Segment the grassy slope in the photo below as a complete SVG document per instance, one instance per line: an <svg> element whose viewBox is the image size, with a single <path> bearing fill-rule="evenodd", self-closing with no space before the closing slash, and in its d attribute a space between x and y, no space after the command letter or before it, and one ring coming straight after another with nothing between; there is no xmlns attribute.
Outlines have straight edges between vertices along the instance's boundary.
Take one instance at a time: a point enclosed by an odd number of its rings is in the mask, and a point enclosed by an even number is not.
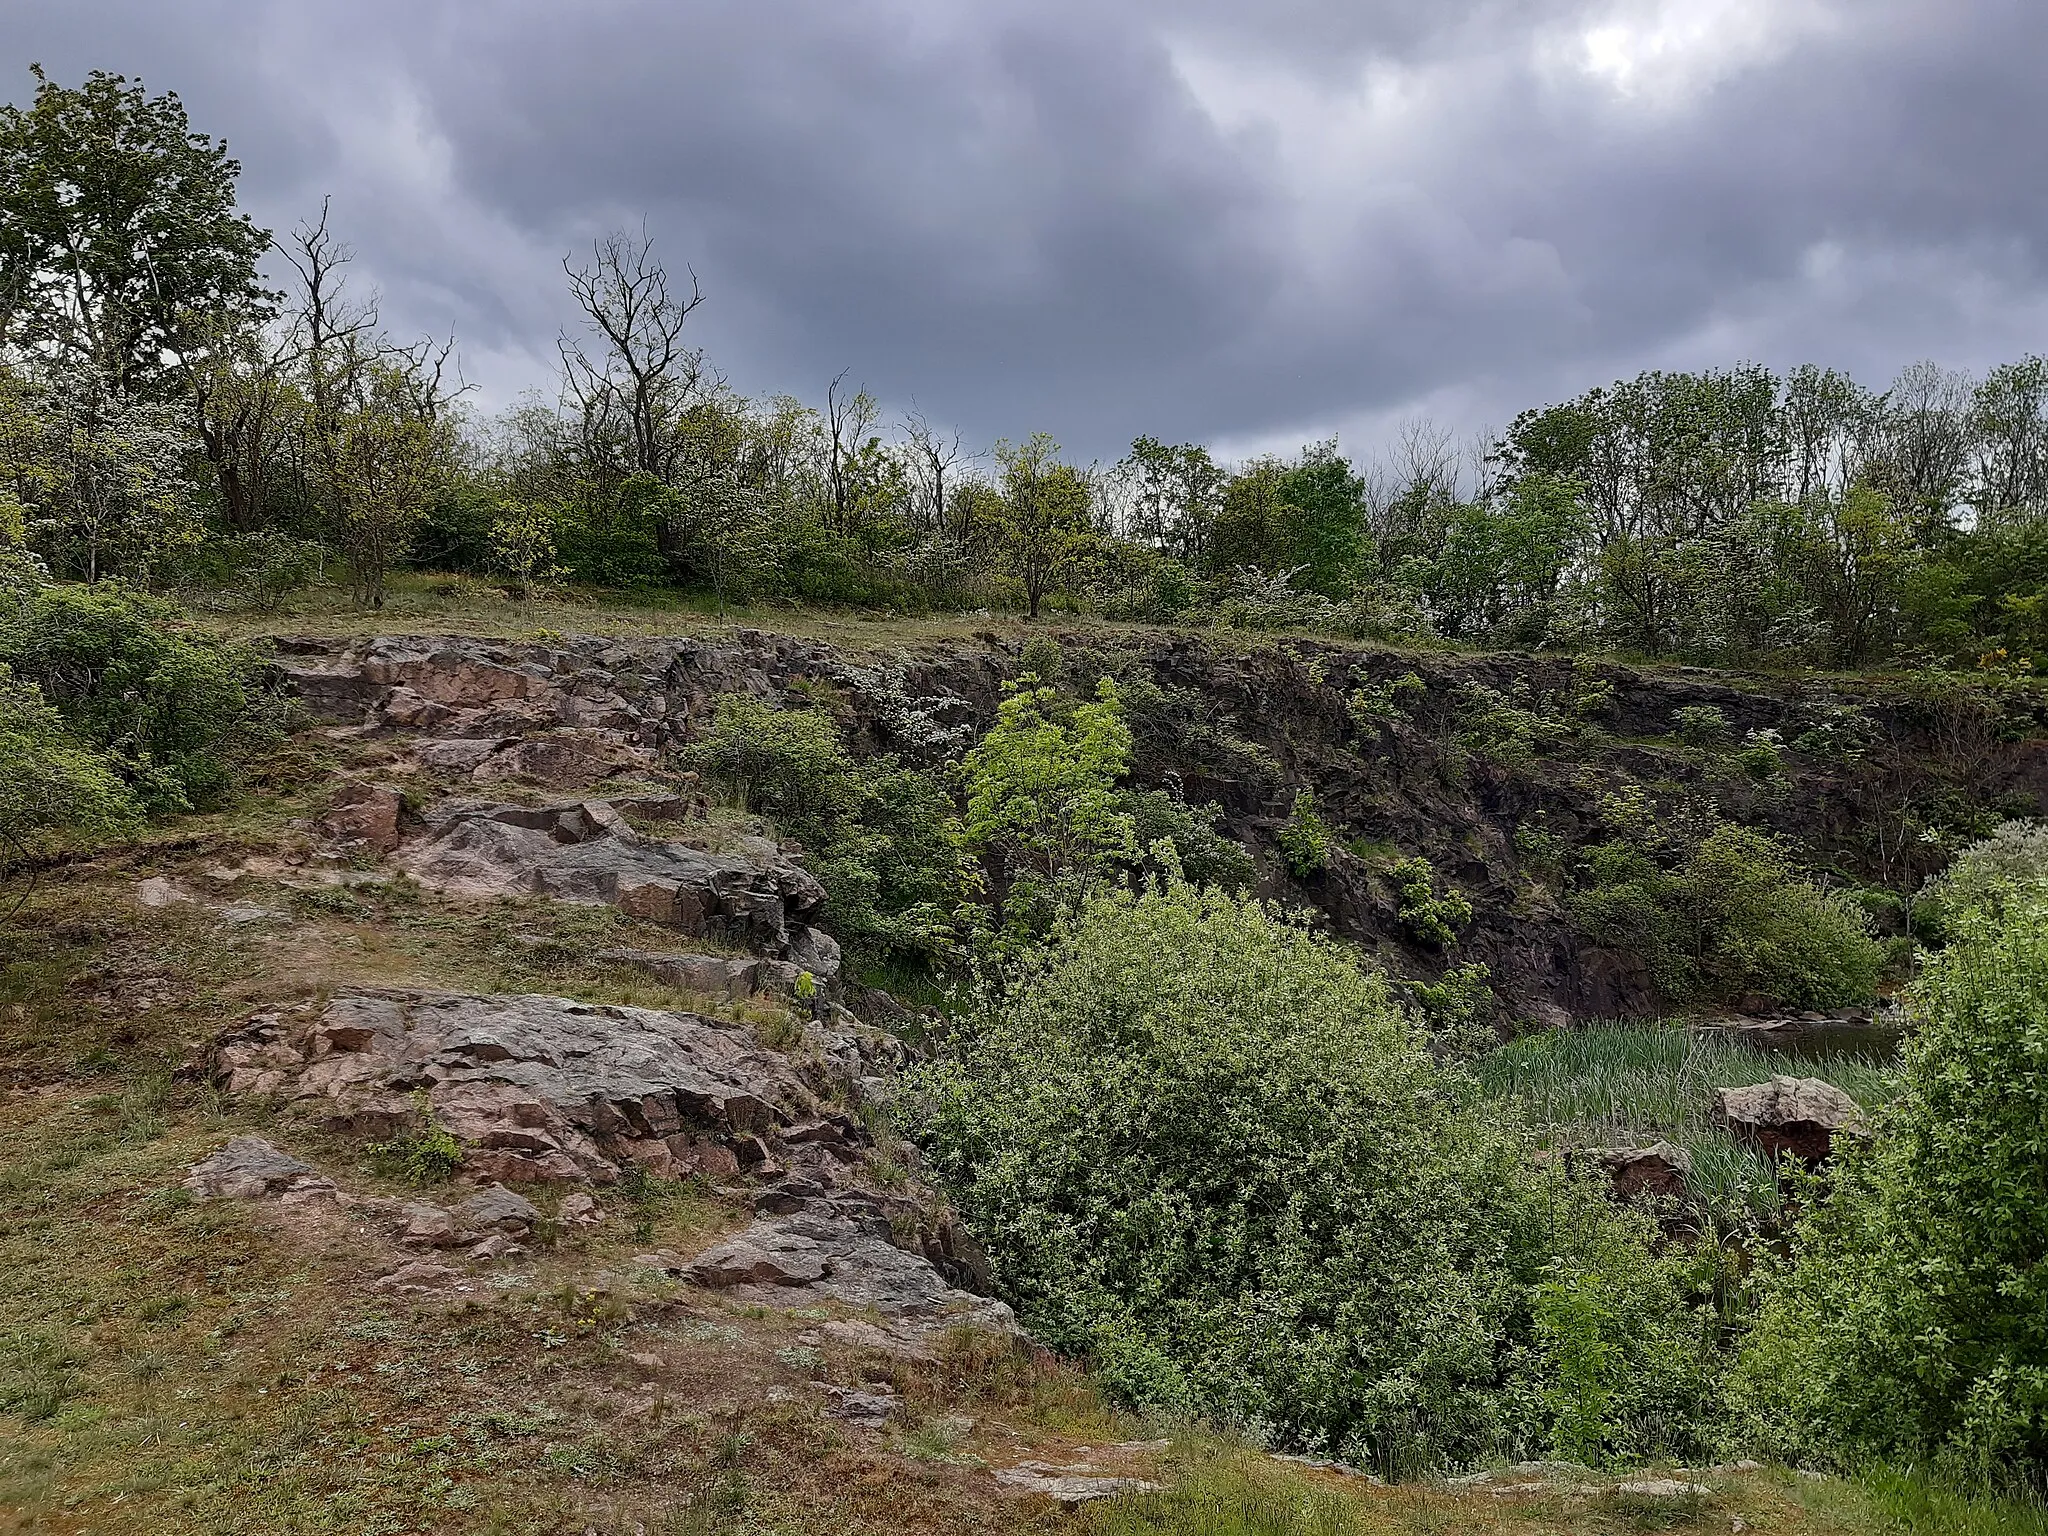
<svg viewBox="0 0 2048 1536"><path fill-rule="evenodd" d="M685 1245L738 1214L685 1189L537 1256L524 1286L484 1286L453 1304L384 1300L362 1286L389 1246L347 1222L231 1204L192 1204L177 1187L184 1168L238 1130L263 1130L358 1189L386 1189L349 1147L173 1078L190 1049L253 1006L356 982L437 984L683 1006L706 1003L590 969L593 941L649 939L614 915L516 902L479 907L396 886L307 891L256 876L220 883L206 872L299 848L293 823L339 771L382 749L310 735L283 749L232 813L180 819L139 844L47 870L18 913L0 917L0 1529L47 1532L908 1532L1093 1528L1109 1533L1727 1531L1734 1519L1761 1531L2044 1530L2026 1511L1999 1525L1980 1505L1956 1514L1917 1491L1805 1482L1781 1471L1733 1475L1701 1505L1660 1512L1556 1490L1516 1497L1415 1487L1380 1490L1258 1457L1196 1432L1179 1435L1157 1469L1168 1490L1079 1517L998 1495L980 1462L1106 1459L1097 1447L1150 1432L1101 1404L1084 1378L1065 1368L1031 1368L968 1346L932 1368L789 1352L809 1320L740 1309L627 1272L630 1255L653 1244ZM408 583L384 616L292 614L244 631L683 632L721 628L717 617L675 609L534 608L439 596ZM874 1440L838 1429L790 1399L819 1370L835 1381L891 1373L913 1409L912 1424ZM961 634L988 622L826 619L772 626L890 644ZM255 901L291 919L232 927L198 904L139 908L135 882L167 874L212 901Z"/></svg>

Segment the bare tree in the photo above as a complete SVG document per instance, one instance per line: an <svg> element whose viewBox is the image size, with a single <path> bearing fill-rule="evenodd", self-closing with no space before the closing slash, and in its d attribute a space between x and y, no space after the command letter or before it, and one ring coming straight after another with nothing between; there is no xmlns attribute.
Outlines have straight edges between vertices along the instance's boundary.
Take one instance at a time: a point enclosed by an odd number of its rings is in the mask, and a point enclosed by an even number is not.
<svg viewBox="0 0 2048 1536"><path fill-rule="evenodd" d="M913 412L903 423L914 490L913 517L920 532L928 535L944 530L949 496L956 472L967 460L958 433L944 434L919 413Z"/></svg>
<svg viewBox="0 0 2048 1536"><path fill-rule="evenodd" d="M855 469L880 417L880 403L862 387L848 393L844 388L844 371L829 384L825 417L828 456L827 473L833 527L842 532L851 532L858 518L856 503L860 495Z"/></svg>
<svg viewBox="0 0 2048 1536"><path fill-rule="evenodd" d="M706 367L701 350L684 344L687 321L704 300L692 271L687 296L673 288L644 228L637 236L617 231L594 242L590 262L580 267L563 260L572 295L585 316L587 330L603 344L594 357L581 341L563 335L559 343L567 394L586 424L586 436L615 432L626 452L628 473L642 473L668 485L687 446L684 418L702 390L717 383Z"/></svg>

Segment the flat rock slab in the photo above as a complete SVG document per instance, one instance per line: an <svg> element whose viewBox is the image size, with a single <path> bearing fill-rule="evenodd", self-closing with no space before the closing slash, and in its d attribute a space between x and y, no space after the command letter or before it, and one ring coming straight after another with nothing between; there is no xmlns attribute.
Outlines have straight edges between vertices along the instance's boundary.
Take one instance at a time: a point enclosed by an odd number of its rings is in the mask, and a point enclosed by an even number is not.
<svg viewBox="0 0 2048 1536"><path fill-rule="evenodd" d="M257 1136L236 1136L219 1151L193 1166L184 1181L186 1189L203 1198L253 1199L292 1191L333 1190L335 1186L312 1166Z"/></svg>
<svg viewBox="0 0 2048 1536"><path fill-rule="evenodd" d="M1126 1494L1158 1491L1159 1484L1135 1478L1102 1475L1091 1465L1064 1467L1034 1461L992 1470L992 1475L1000 1485L1015 1492L1048 1497L1070 1508L1086 1503Z"/></svg>
<svg viewBox="0 0 2048 1536"><path fill-rule="evenodd" d="M887 1219L805 1211L789 1217L759 1219L737 1235L697 1256L683 1273L697 1284L731 1291L737 1298L786 1308L826 1300L866 1309L920 1333L965 1323L1013 1334L1018 1332L1014 1316L1006 1304L953 1287L926 1256L894 1245Z"/></svg>
<svg viewBox="0 0 2048 1536"><path fill-rule="evenodd" d="M825 903L825 891L809 873L764 838L741 853L715 853L637 833L617 808L603 799L584 799L534 807L458 800L428 814L429 835L401 850L394 860L423 885L452 894L488 898L530 896L613 907L690 934L710 935L801 966L826 979L836 975L841 961L837 944L810 924Z"/></svg>
<svg viewBox="0 0 2048 1536"><path fill-rule="evenodd" d="M752 1029L688 1013L585 1004L562 998L365 990L338 994L325 1004L256 1015L214 1048L210 1075L231 1092L268 1094L314 1113L334 1128L384 1136L414 1123L416 1095L424 1095L436 1118L466 1145L465 1170L474 1176L518 1182L613 1182L628 1159L663 1175L730 1176L745 1164L826 1165L863 1138L858 1126L818 1098L826 1080L807 1081L800 1064L761 1045ZM780 1144L781 1129L803 1135L822 1123L835 1127L838 1142ZM479 1226L532 1220L526 1201L508 1207L501 1217L476 1216Z"/></svg>

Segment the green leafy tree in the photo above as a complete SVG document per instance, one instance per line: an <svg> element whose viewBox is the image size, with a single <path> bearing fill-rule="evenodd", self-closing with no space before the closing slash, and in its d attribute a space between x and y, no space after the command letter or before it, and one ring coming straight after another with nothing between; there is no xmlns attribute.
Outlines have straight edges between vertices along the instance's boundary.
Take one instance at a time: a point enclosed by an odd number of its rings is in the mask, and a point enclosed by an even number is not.
<svg viewBox="0 0 2048 1536"><path fill-rule="evenodd" d="M199 543L202 526L184 472L195 446L180 409L121 392L112 376L92 362L65 357L42 366L13 400L13 429L0 433L1 469L28 493L35 539L59 567L91 583L116 571L147 578L152 568Z"/></svg>
<svg viewBox="0 0 2048 1536"><path fill-rule="evenodd" d="M495 564L512 581L516 595L523 599L533 597L539 585L562 574L556 562L556 520L549 509L530 502L510 500L502 502L490 525L491 550Z"/></svg>
<svg viewBox="0 0 2048 1536"><path fill-rule="evenodd" d="M1114 682L1100 679L1092 702L1078 705L1064 719L1059 693L1027 673L1016 680L999 708L997 721L962 763L968 802L962 828L963 846L971 852L995 854L1012 877L1028 873L1048 885L1099 872L1110 860L1136 858L1131 819L1120 807L1117 784L1128 768L1132 738Z"/></svg>
<svg viewBox="0 0 2048 1536"><path fill-rule="evenodd" d="M2048 1113L2048 910L2037 882L2008 887L2000 910L1954 913L1952 943L1913 988L1899 1097L1874 1119L1872 1142L1837 1153L1825 1197L1804 1201L1789 1268L1776 1272L1730 1388L1737 1420L1760 1450L1838 1466L1869 1460L1942 1464L1954 1472L2038 1486L2048 1464Z"/></svg>
<svg viewBox="0 0 2048 1536"><path fill-rule="evenodd" d="M1688 1305L1693 1261L1652 1256L1646 1225L1555 1164L1537 1164L1520 1132L1478 1110L1468 1078L1433 1059L1383 978L1361 973L1354 955L1250 900L1169 880L1146 891L1099 890L913 1078L911 1127L931 1169L991 1256L1002 1292L1039 1340L1090 1359L1107 1388L1141 1404L1248 1426L1274 1445L1398 1471L1545 1452L1554 1435L1586 1454L1684 1454L1714 1386L1710 1317ZM1537 1329L1538 1293L1597 1274L1602 1306L1555 1337ZM1570 1401L1551 1401L1558 1366L1569 1365Z"/></svg>
<svg viewBox="0 0 2048 1536"><path fill-rule="evenodd" d="M222 314L262 317L274 297L262 288L256 265L270 238L236 210L237 165L224 145L193 131L176 94L151 97L121 76L95 71L77 89L60 86L31 65L37 89L29 107L0 106L0 345L89 365L107 376L116 392L170 395L178 390L175 358L204 349L209 328Z"/></svg>
<svg viewBox="0 0 2048 1536"><path fill-rule="evenodd" d="M1092 520L1093 494L1085 473L1058 460L1058 444L1041 432L1020 445L1000 441L994 450L1002 469L1000 504L995 507L994 540L1007 570L1023 585L1029 618L1037 619L1042 598L1071 577L1097 542Z"/></svg>

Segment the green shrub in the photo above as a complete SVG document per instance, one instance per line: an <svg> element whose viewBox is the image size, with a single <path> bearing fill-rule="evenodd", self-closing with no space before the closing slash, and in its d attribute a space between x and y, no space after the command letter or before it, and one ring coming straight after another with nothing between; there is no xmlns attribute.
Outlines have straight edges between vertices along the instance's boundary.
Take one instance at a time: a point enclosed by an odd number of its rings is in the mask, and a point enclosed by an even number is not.
<svg viewBox="0 0 2048 1536"><path fill-rule="evenodd" d="M1672 715L1674 733L1682 741L1697 748L1711 748L1723 745L1731 738L1731 727L1725 712L1713 705L1691 705L1677 708Z"/></svg>
<svg viewBox="0 0 2048 1536"><path fill-rule="evenodd" d="M1277 832L1277 840L1290 868L1297 877L1306 878L1327 868L1333 839L1329 829L1318 813L1313 787L1304 786L1296 792L1288 819Z"/></svg>
<svg viewBox="0 0 2048 1536"><path fill-rule="evenodd" d="M108 836L133 830L141 821L141 809L110 763L75 738L35 688L12 683L4 666L0 666L0 869L28 850L45 834L69 828Z"/></svg>
<svg viewBox="0 0 2048 1536"><path fill-rule="evenodd" d="M1428 1028L1435 1047L1446 1055L1470 1057L1478 1054L1495 1041L1492 1019L1497 1001L1488 965L1474 962L1449 969L1436 983L1409 982L1409 990Z"/></svg>
<svg viewBox="0 0 2048 1536"><path fill-rule="evenodd" d="M1748 776L1760 782L1767 782L1783 777L1784 766L1778 734L1775 730L1751 730L1746 736L1744 746L1734 754L1734 760Z"/></svg>
<svg viewBox="0 0 2048 1536"><path fill-rule="evenodd" d="M1770 835L1731 823L1708 821L1695 840L1683 816L1658 820L1639 791L1610 800L1607 814L1624 835L1588 849L1583 875L1569 902L1576 922L1596 943L1641 956L1660 991L1675 1001L1734 999L1752 993L1792 1006L1819 1008L1869 1000L1874 994L1885 957L1858 902L1848 892L1821 890L1802 877L1782 843Z"/></svg>
<svg viewBox="0 0 2048 1536"><path fill-rule="evenodd" d="M415 1096L413 1115L415 1125L365 1149L369 1162L378 1172L415 1188L447 1182L461 1167L466 1153L462 1143L437 1119L423 1090Z"/></svg>
<svg viewBox="0 0 2048 1536"><path fill-rule="evenodd" d="M2048 1136L2048 902L2030 893L2007 902L2001 918L1964 910L1953 942L1912 989L1900 1095L1875 1118L1873 1142L1838 1154L1827 1198L1806 1200L1789 1269L1776 1273L1731 1385L1731 1403L1749 1439L1773 1454L1841 1464L1872 1458L2038 1485L2048 1472Z"/></svg>
<svg viewBox="0 0 2048 1536"><path fill-rule="evenodd" d="M1027 673L1010 686L994 725L962 762L968 802L961 836L969 851L994 853L1012 879L1027 873L1048 884L1095 875L1112 862L1137 857L1130 817L1119 808L1116 784L1128 769L1132 740L1115 684L1106 676L1099 681L1094 701L1062 711L1056 691Z"/></svg>
<svg viewBox="0 0 2048 1536"><path fill-rule="evenodd" d="M781 710L747 695L721 696L708 733L688 752L690 762L730 788L748 810L765 816L805 847L807 865L827 891L826 919L837 939L864 959L921 963L950 952L961 879L955 806L937 780L886 755L856 763L830 717L811 710Z"/></svg>
<svg viewBox="0 0 2048 1536"><path fill-rule="evenodd" d="M1362 731L1375 730L1382 725L1394 723L1404 718L1404 707L1411 708L1426 692L1426 684L1417 673L1410 671L1384 684L1362 683L1347 696L1347 711L1355 726Z"/></svg>
<svg viewBox="0 0 2048 1536"><path fill-rule="evenodd" d="M1190 806L1176 790L1125 790L1120 797L1119 810L1130 819L1135 845L1149 850L1163 839L1172 845L1184 878L1196 886L1216 885L1235 890L1248 888L1256 877L1256 867L1250 854L1241 845L1216 829L1221 813L1217 805Z"/></svg>
<svg viewBox="0 0 2048 1536"><path fill-rule="evenodd" d="M1399 895L1398 919L1414 939L1435 947L1447 947L1456 943L1457 931L1471 922L1473 911L1470 901L1454 888L1439 895L1435 888L1435 870L1420 855L1398 858L1385 870Z"/></svg>
<svg viewBox="0 0 2048 1536"><path fill-rule="evenodd" d="M254 746L276 736L279 713L275 697L260 687L261 663L247 650L172 630L177 615L169 605L113 581L90 587L40 587L0 605L0 663L37 688L79 739L104 756L150 813L190 810L218 803L232 785L239 761Z"/></svg>
<svg viewBox="0 0 2048 1536"><path fill-rule="evenodd" d="M1996 918L2010 899L2048 894L2048 824L2030 821L2008 821L1958 854L1943 874L1929 881L1921 894L1915 920L1932 938L1943 939L1961 915L1975 910Z"/></svg>
<svg viewBox="0 0 2048 1536"><path fill-rule="evenodd" d="M990 1254L1004 1294L1040 1341L1093 1359L1106 1386L1142 1405L1212 1414L1282 1448L1331 1453L1393 1471L1542 1452L1553 1438L1549 1358L1533 1317L1537 1289L1569 1275L1604 1275L1612 1302L1600 1327L1613 1361L1597 1438L1607 1454L1681 1453L1712 1380L1704 1316L1689 1305L1691 1262L1653 1256L1644 1224L1559 1167L1535 1163L1524 1135L1478 1107L1469 1077L1425 1051L1384 979L1362 973L1352 955L1253 901L1170 882L1142 893L1100 892L906 1084L905 1115L933 1171Z"/></svg>

